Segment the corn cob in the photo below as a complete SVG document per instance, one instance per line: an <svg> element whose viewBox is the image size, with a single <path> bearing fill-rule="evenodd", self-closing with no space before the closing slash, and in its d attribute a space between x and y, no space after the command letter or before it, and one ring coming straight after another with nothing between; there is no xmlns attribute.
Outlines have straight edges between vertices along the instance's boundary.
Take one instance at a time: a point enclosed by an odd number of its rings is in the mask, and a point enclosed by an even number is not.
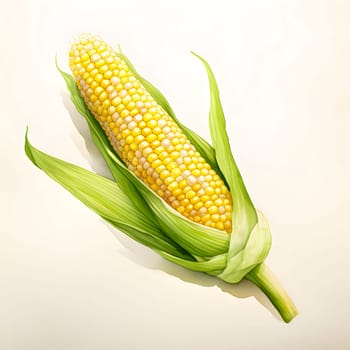
<svg viewBox="0 0 350 350"><path fill-rule="evenodd" d="M188 219L203 225L225 231L229 234L232 230L232 202L230 193L222 180L193 146L176 123L151 96L129 69L127 65L111 47L96 37L87 34L79 37L71 47L70 56L70 66L82 96L90 110L102 127L115 151L131 171L168 203L172 207Z"/></svg>

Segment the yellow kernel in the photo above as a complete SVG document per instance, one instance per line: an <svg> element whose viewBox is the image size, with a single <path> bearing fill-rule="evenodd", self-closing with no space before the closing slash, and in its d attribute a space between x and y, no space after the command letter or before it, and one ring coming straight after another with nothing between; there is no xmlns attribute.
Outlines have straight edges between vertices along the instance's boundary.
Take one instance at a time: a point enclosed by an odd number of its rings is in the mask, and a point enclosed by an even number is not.
<svg viewBox="0 0 350 350"><path fill-rule="evenodd" d="M96 87L95 91L94 91L97 96L98 96L105 90L101 87L100 86Z"/></svg>
<svg viewBox="0 0 350 350"><path fill-rule="evenodd" d="M112 101L112 103L116 108L121 102L121 98L119 96L115 97Z"/></svg>
<svg viewBox="0 0 350 350"><path fill-rule="evenodd" d="M223 223L219 221L219 222L216 223L216 228L220 230L224 230L225 228L225 227Z"/></svg>
<svg viewBox="0 0 350 350"><path fill-rule="evenodd" d="M132 135L135 136L137 136L141 134L141 129L137 127L135 127L132 131Z"/></svg>
<svg viewBox="0 0 350 350"><path fill-rule="evenodd" d="M140 143L144 140L144 136L142 135L137 135L135 138L135 143L139 144ZM135 128L133 131L134 131L137 129Z"/></svg>
<svg viewBox="0 0 350 350"><path fill-rule="evenodd" d="M143 129L142 132L143 135L146 136L150 135L152 132L153 131L149 128L147 127Z"/></svg>
<svg viewBox="0 0 350 350"><path fill-rule="evenodd" d="M186 186L183 190L184 193L186 193L190 191L191 191L191 187L190 186Z"/></svg>
<svg viewBox="0 0 350 350"><path fill-rule="evenodd" d="M132 161L130 160L134 159L134 152L130 150L128 151L126 156L129 161Z"/></svg>
<svg viewBox="0 0 350 350"><path fill-rule="evenodd" d="M139 123L139 127L142 129L146 127L146 123L144 121L140 121Z"/></svg>
<svg viewBox="0 0 350 350"><path fill-rule="evenodd" d="M214 195L215 191L212 187L208 186L210 187L208 187L205 189L205 193L210 196Z"/></svg>
<svg viewBox="0 0 350 350"><path fill-rule="evenodd" d="M157 135L160 135L162 133L162 129L160 127L156 127L153 129L153 133Z"/></svg>
<svg viewBox="0 0 350 350"><path fill-rule="evenodd" d="M159 155L163 152L164 152L164 148L161 146L157 147L156 147L154 150L155 153ZM156 141L152 142L152 144L151 144L153 148L156 146L154 146L155 142Z"/></svg>
<svg viewBox="0 0 350 350"><path fill-rule="evenodd" d="M189 157L184 157L183 160L184 164L188 165L189 164L191 163L191 158Z"/></svg>
<svg viewBox="0 0 350 350"><path fill-rule="evenodd" d="M138 164L138 159L137 158L133 158L131 162L131 163L133 166L137 166Z"/></svg>
<svg viewBox="0 0 350 350"><path fill-rule="evenodd" d="M171 154L170 154L173 160L174 160L178 159L180 155L178 151L173 151L175 152L171 152Z"/></svg>
<svg viewBox="0 0 350 350"><path fill-rule="evenodd" d="M195 183L192 187L193 190L197 192L198 191L202 188L201 184L196 183L196 185Z"/></svg>
<svg viewBox="0 0 350 350"><path fill-rule="evenodd" d="M124 129L121 134L124 139L128 138L126 137L130 135L130 130L128 129Z"/></svg>
<svg viewBox="0 0 350 350"><path fill-rule="evenodd" d="M128 103L127 106L128 110L131 111L133 110L135 106L135 102L132 101Z"/></svg>
<svg viewBox="0 0 350 350"><path fill-rule="evenodd" d="M198 210L203 207L203 203L202 202L198 202L194 204L194 208L197 210Z"/></svg>
<svg viewBox="0 0 350 350"><path fill-rule="evenodd" d="M193 205L192 204L188 204L186 207L186 208L189 212L193 210Z"/></svg>
<svg viewBox="0 0 350 350"><path fill-rule="evenodd" d="M173 195L176 197L182 193L182 190L179 188L178 188L173 191Z"/></svg>
<svg viewBox="0 0 350 350"><path fill-rule="evenodd" d="M191 199L196 196L196 193L193 191L191 190L186 193L186 197L187 199Z"/></svg>
<svg viewBox="0 0 350 350"><path fill-rule="evenodd" d="M125 106L121 103L120 104L116 106L118 112L121 113L124 109L125 111Z"/></svg>
<svg viewBox="0 0 350 350"><path fill-rule="evenodd" d="M95 81L99 83L100 82L103 80L103 75L101 74L97 74L95 77Z"/></svg>
<svg viewBox="0 0 350 350"><path fill-rule="evenodd" d="M91 77L95 77L98 73L98 69L94 68L96 69L93 69L90 73Z"/></svg>
<svg viewBox="0 0 350 350"><path fill-rule="evenodd" d="M187 186L187 181L185 180L181 180L179 183L179 187L183 189L184 188Z"/></svg>
<svg viewBox="0 0 350 350"><path fill-rule="evenodd" d="M166 157L163 161L164 165L166 165L166 166L173 161L170 157Z"/></svg>
<svg viewBox="0 0 350 350"><path fill-rule="evenodd" d="M156 135L152 134L149 134L146 138L147 141L151 143L152 142L156 140L157 139ZM148 127L147 129L147 133L149 129L150 130ZM146 129L145 127L144 131Z"/></svg>
<svg viewBox="0 0 350 350"><path fill-rule="evenodd" d="M105 88L109 85L109 80L103 79L100 84L101 84L102 87Z"/></svg>
<svg viewBox="0 0 350 350"><path fill-rule="evenodd" d="M167 168L171 173L173 169L177 167L177 165L172 161L166 164Z"/></svg>
<svg viewBox="0 0 350 350"><path fill-rule="evenodd" d="M104 91L100 94L99 99L102 103L107 97L107 93ZM108 102L108 107L110 103L109 101L108 101L104 101L107 102Z"/></svg>
<svg viewBox="0 0 350 350"><path fill-rule="evenodd" d="M161 159L160 161L158 158L156 159L152 162L152 166L155 170L158 166L162 165Z"/></svg>
<svg viewBox="0 0 350 350"><path fill-rule="evenodd" d="M127 109L123 109L120 114L122 118L123 117L124 118L128 116L129 115L129 111Z"/></svg>
<svg viewBox="0 0 350 350"><path fill-rule="evenodd" d="M175 179L173 177L169 176L164 179L164 183L167 185L169 185L173 182L175 182ZM170 174L168 171L169 175L170 175ZM164 170L163 172L165 172Z"/></svg>
<svg viewBox="0 0 350 350"><path fill-rule="evenodd" d="M153 120L149 120L147 123L147 126L151 128L155 128L157 125L157 124L156 120L152 119Z"/></svg>
<svg viewBox="0 0 350 350"><path fill-rule="evenodd" d="M169 177L170 173L168 172L170 171L164 170L160 173L160 178L164 180L168 177Z"/></svg>
<svg viewBox="0 0 350 350"><path fill-rule="evenodd" d="M226 211L230 213L231 211L232 213L232 206L230 205L225 205L225 207Z"/></svg>
<svg viewBox="0 0 350 350"><path fill-rule="evenodd" d="M149 113L145 113L143 117L145 121L149 121L153 119L153 116Z"/></svg>
<svg viewBox="0 0 350 350"><path fill-rule="evenodd" d="M118 84L115 86L115 90L119 92L122 90L123 90L123 85L122 84Z"/></svg>
<svg viewBox="0 0 350 350"><path fill-rule="evenodd" d="M218 212L218 208L216 206L212 206L208 208L209 215L210 214L217 214Z"/></svg>
<svg viewBox="0 0 350 350"><path fill-rule="evenodd" d="M157 159L158 158L156 154L152 153L147 157L147 160L151 163Z"/></svg>
<svg viewBox="0 0 350 350"><path fill-rule="evenodd" d="M179 186L177 182L173 182L171 183L170 183L168 187L170 191L173 191L179 187L177 186Z"/></svg>
<svg viewBox="0 0 350 350"><path fill-rule="evenodd" d="M219 198L215 200L215 204L218 206L221 206L223 204L223 200L220 198Z"/></svg>
<svg viewBox="0 0 350 350"><path fill-rule="evenodd" d="M159 173L159 174L164 170L166 170L166 167L163 165L159 165L156 169L157 173Z"/></svg>
<svg viewBox="0 0 350 350"><path fill-rule="evenodd" d="M148 176L146 180L147 180L148 183L153 184L154 184L155 180L150 176Z"/></svg>
<svg viewBox="0 0 350 350"><path fill-rule="evenodd" d="M140 111L136 108L135 108L131 110L130 113L132 116L136 116L139 112Z"/></svg>
<svg viewBox="0 0 350 350"><path fill-rule="evenodd" d="M159 156L160 159L163 160L167 157L168 153L164 151L165 152L160 153Z"/></svg>
<svg viewBox="0 0 350 350"><path fill-rule="evenodd" d="M189 201L187 198L184 198L181 202L182 205L186 207L190 202Z"/></svg>
<svg viewBox="0 0 350 350"><path fill-rule="evenodd" d="M155 141L151 142L151 145L153 149L155 149L159 147L158 153L160 153L165 149L161 146L160 145L160 141L158 140L153 140Z"/></svg>
<svg viewBox="0 0 350 350"><path fill-rule="evenodd" d="M202 222L205 223L209 221L210 219L210 215L208 214L204 215L202 218Z"/></svg>
<svg viewBox="0 0 350 350"><path fill-rule="evenodd" d="M180 169L176 167L177 168L173 168L171 172L173 177L177 178L177 177L181 175L181 171ZM176 166L175 163L174 166Z"/></svg>
<svg viewBox="0 0 350 350"><path fill-rule="evenodd" d="M219 215L218 214L214 214L211 216L211 220L214 222L218 222L219 220ZM210 213L210 210L209 211Z"/></svg>
<svg viewBox="0 0 350 350"><path fill-rule="evenodd" d="M227 216L225 215L220 215L220 219L223 223L224 222L227 220Z"/></svg>
<svg viewBox="0 0 350 350"><path fill-rule="evenodd" d="M183 213L185 211L185 207L183 206L179 206L177 209L177 210L179 213Z"/></svg>
<svg viewBox="0 0 350 350"><path fill-rule="evenodd" d="M131 97L128 95L127 95L123 97L123 100L122 100L125 105L126 105L131 101Z"/></svg>
<svg viewBox="0 0 350 350"><path fill-rule="evenodd" d="M200 202L200 198L198 196L194 196L191 200L192 205L193 204L197 204L196 203Z"/></svg>
<svg viewBox="0 0 350 350"><path fill-rule="evenodd" d="M201 176L199 175L201 174L199 169L195 169L192 171L192 175L197 177Z"/></svg>
<svg viewBox="0 0 350 350"><path fill-rule="evenodd" d="M104 77L107 79L110 79L113 75L113 73L109 70L104 73Z"/></svg>
<svg viewBox="0 0 350 350"><path fill-rule="evenodd" d="M126 141L128 144L132 144L134 140L134 137L130 135L126 137Z"/></svg>
<svg viewBox="0 0 350 350"><path fill-rule="evenodd" d="M140 142L139 146L140 150L142 150L147 147L148 147L149 144L147 143L149 142L143 141L141 142Z"/></svg>
<svg viewBox="0 0 350 350"><path fill-rule="evenodd" d="M209 208L214 204L213 201L209 200L205 202L205 207Z"/></svg>
<svg viewBox="0 0 350 350"><path fill-rule="evenodd" d="M181 194L177 196L177 200L182 201L185 197L185 195L183 194Z"/></svg>

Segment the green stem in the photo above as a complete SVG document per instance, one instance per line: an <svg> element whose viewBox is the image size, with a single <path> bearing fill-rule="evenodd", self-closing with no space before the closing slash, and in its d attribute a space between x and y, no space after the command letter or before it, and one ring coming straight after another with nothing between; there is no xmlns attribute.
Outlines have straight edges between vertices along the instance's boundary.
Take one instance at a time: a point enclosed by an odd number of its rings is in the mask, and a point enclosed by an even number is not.
<svg viewBox="0 0 350 350"><path fill-rule="evenodd" d="M260 264L244 277L252 282L262 290L272 303L278 311L284 321L288 323L299 313L294 303L274 274L272 272L265 264Z"/></svg>

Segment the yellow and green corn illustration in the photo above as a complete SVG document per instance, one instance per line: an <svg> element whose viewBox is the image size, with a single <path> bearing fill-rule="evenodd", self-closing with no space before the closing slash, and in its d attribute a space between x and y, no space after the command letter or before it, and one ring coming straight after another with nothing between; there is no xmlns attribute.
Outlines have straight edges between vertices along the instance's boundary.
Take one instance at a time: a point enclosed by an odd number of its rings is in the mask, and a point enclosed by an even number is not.
<svg viewBox="0 0 350 350"><path fill-rule="evenodd" d="M271 245L271 237L267 220L253 205L231 152L216 80L207 62L197 55L204 65L208 75L211 93L209 118L212 146L180 122L162 93L149 82L139 75L129 60L120 50L116 52L100 38L84 33L72 45L69 54L69 63L73 76L59 70L66 82L73 103L88 123L92 138L106 162L113 176L114 181L48 155L33 147L26 136L25 150L32 162L112 225L132 238L154 250L166 259L189 269L206 273L230 283L239 283L244 277L256 284L267 296L279 312L284 321L289 322L297 315L297 309L286 292L264 263Z"/></svg>

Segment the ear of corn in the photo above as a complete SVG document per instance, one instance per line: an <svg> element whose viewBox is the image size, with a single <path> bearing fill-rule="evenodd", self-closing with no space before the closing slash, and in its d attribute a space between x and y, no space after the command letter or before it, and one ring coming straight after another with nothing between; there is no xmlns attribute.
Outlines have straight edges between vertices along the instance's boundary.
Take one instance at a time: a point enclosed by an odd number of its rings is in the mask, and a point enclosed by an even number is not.
<svg viewBox="0 0 350 350"><path fill-rule="evenodd" d="M70 92L73 103L88 123L92 137L110 169L115 181L108 180L81 168L49 156L33 147L26 137L26 153L33 163L43 170L94 211L117 228L139 242L153 249L165 258L189 269L208 273L230 283L237 283L244 277L249 279L265 292L287 323L298 313L295 306L282 287L263 263L268 253L271 243L271 238L268 224L262 213L256 211L251 201L231 152L217 86L214 76L207 62L198 56L206 67L210 84L211 102L209 118L213 147L196 134L178 122L175 115L168 102L158 89L138 74L128 59L120 52L115 54L110 50L105 54L105 59L112 58L109 63L123 62L112 77L101 61L98 68L102 68L102 72L95 72L95 76L104 74L97 79L102 85L90 86L95 80L90 75L96 68L91 61L99 62L102 54L107 50L103 43L103 50L87 53L89 60L83 71L81 47L73 52L71 62L78 85L70 75L60 70ZM209 168L220 178L218 189L229 188L233 204L233 231L231 235L228 226L206 225L206 221L197 220L189 211L186 216L174 206L171 199L156 189L151 180L136 172L132 165L134 161L121 144L114 141L120 133L114 133L111 123L115 122L109 114L111 105L110 99L118 97L99 98L105 92L111 94L115 91L108 87L107 80L111 80L115 73L118 80L114 79L118 86L124 78L124 74L120 75L120 70L129 71L132 85L138 83L129 89L144 87L143 93L148 99L140 102L151 102L150 108L157 108L156 112L167 122L173 123L174 130L194 152L198 152ZM120 100L114 107L119 108L118 115L126 109L119 106L125 102ZM129 112L124 112L124 118L128 117L135 106L131 105ZM97 99L90 97L96 92ZM129 85L130 79L122 82ZM113 61L117 56L121 61ZM98 99L99 103L92 105Z"/></svg>
<svg viewBox="0 0 350 350"><path fill-rule="evenodd" d="M113 148L123 162L133 173L177 211L188 219L207 226L231 232L231 225L232 207L231 196L223 181L191 143L178 125L154 99L130 70L126 62L115 53L111 47L95 37L86 34L72 45L70 53L70 66L81 93L90 110L105 132Z"/></svg>

